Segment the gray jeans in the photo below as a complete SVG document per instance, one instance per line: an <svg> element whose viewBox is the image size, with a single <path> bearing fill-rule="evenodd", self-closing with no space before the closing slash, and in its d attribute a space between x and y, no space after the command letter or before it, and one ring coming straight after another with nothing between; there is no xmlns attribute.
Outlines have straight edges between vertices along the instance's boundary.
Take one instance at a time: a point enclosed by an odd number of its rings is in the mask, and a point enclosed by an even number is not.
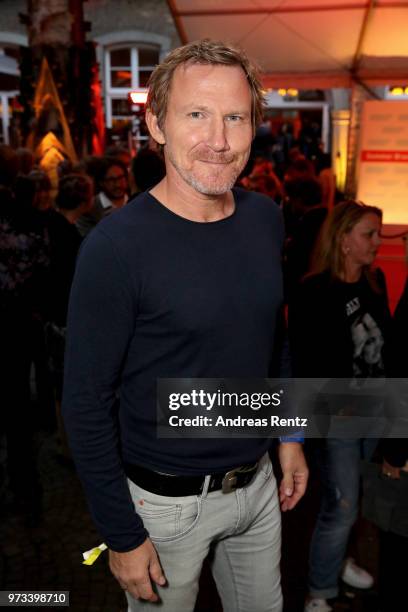
<svg viewBox="0 0 408 612"><path fill-rule="evenodd" d="M232 493L224 494L220 491L207 493L209 477L207 477L202 495L183 497L164 497L146 491L129 481L132 498L156 548L168 583L166 587L156 587L162 602L158 605L136 600L128 594L128 612L159 608L163 612L193 612L197 596L202 563L212 549L211 564L213 574L222 603L224 612L282 612L282 598L280 582L280 550L281 546L280 511L276 483L269 458L266 454L261 460L257 473L249 485Z"/></svg>

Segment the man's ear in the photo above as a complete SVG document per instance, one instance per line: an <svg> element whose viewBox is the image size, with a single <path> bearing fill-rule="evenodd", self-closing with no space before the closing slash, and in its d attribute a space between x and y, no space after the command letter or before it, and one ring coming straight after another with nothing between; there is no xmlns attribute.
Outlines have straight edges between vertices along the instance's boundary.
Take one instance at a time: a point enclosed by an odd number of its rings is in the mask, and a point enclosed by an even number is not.
<svg viewBox="0 0 408 612"><path fill-rule="evenodd" d="M157 116L152 113L148 108L145 114L145 120L150 133L153 138L158 144L163 145L165 144L165 138L164 134L159 126Z"/></svg>

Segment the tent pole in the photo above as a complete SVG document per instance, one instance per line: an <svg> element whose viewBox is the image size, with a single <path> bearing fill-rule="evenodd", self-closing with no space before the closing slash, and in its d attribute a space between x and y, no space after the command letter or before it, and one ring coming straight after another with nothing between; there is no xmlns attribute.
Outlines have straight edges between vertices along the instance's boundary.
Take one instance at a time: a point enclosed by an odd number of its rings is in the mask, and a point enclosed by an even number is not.
<svg viewBox="0 0 408 612"><path fill-rule="evenodd" d="M179 10L177 11L174 0L167 0L167 4L174 21L180 40L183 45L187 44L188 38L181 19Z"/></svg>

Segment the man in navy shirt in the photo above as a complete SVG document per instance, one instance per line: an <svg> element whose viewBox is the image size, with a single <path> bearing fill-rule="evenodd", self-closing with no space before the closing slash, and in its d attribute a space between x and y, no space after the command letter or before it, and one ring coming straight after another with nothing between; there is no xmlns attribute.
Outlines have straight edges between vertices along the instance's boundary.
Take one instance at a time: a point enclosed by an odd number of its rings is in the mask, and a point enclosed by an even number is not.
<svg viewBox="0 0 408 612"><path fill-rule="evenodd" d="M282 440L278 451L284 477L278 491L268 454L270 440L263 438L231 439L156 438L156 381L160 378L261 378L269 375L277 322L283 298L280 258L283 236L281 212L268 197L232 188L247 160L255 127L262 113L262 93L257 73L242 52L221 43L201 41L174 50L154 71L150 82L146 119L151 135L163 148L167 174L160 183L99 224L84 243L79 259L70 302L63 411L73 454L97 526L110 550L110 569L127 593L129 608L133 612L161 599L164 612L193 611L202 563L211 550L212 569L225 611L281 612L282 606L280 583L280 511L293 508L305 491L308 473L299 439ZM227 485L231 476L235 486Z"/></svg>

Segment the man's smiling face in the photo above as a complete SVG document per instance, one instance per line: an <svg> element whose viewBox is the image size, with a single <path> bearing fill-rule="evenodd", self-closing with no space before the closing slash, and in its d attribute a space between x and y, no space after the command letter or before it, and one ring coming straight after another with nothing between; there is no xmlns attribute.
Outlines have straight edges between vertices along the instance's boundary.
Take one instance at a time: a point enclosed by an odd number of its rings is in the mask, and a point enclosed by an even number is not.
<svg viewBox="0 0 408 612"><path fill-rule="evenodd" d="M234 184L248 158L253 135L251 116L252 100L251 91L244 72L240 66L188 64L180 66L176 69L172 79L166 116L162 130L167 173L168 178L174 177L177 181L181 180L197 192L208 195L220 195L226 193Z"/></svg>

